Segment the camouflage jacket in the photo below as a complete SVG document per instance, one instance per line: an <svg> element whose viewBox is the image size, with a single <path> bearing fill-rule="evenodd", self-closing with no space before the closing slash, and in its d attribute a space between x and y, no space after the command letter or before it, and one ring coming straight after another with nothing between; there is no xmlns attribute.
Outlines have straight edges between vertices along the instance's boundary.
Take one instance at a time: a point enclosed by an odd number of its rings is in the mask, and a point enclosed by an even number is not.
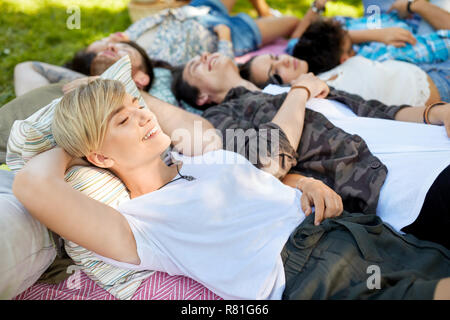
<svg viewBox="0 0 450 320"><path fill-rule="evenodd" d="M271 121L286 98L287 93L274 96L257 91L253 92L243 87L238 87L230 90L222 103L206 110L203 115L222 135L225 149L242 154L255 165L279 178L289 173L297 173L321 180L341 196L346 210L352 212L375 213L381 187L386 179L387 167L371 153L367 145L360 136L350 134L335 126L321 113L306 109L302 135L297 151L291 146L284 132ZM359 116L389 119L394 119L396 112L406 106L387 106L376 100L367 101L358 96L331 88L328 99L338 101L346 105Z"/></svg>

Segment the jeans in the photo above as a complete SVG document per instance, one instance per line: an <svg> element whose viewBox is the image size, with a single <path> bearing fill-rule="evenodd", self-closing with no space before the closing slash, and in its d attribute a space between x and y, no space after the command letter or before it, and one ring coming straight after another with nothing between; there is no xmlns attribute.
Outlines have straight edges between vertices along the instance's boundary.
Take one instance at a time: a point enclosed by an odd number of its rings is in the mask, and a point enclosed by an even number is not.
<svg viewBox="0 0 450 320"><path fill-rule="evenodd" d="M417 66L424 70L428 74L435 84L439 92L442 101L450 102L450 60L440 63L430 64L418 64Z"/></svg>
<svg viewBox="0 0 450 320"><path fill-rule="evenodd" d="M436 179L428 191L418 217L413 223L401 229L403 232L413 234L420 239L424 240L433 241L442 245L449 249L450 249L450 238L447 233L450 229L450 197L448 197L448 192L450 189L450 164Z"/></svg>
<svg viewBox="0 0 450 320"><path fill-rule="evenodd" d="M197 7L200 6L207 6L211 8L209 14L199 17L199 22L206 26L212 30L217 24L226 24L230 29L234 52L236 56L240 56L252 51L258 50L262 42L262 39L260 31L254 20L246 14L242 13L232 16L230 16L226 8L220 0L192 0L189 5Z"/></svg>

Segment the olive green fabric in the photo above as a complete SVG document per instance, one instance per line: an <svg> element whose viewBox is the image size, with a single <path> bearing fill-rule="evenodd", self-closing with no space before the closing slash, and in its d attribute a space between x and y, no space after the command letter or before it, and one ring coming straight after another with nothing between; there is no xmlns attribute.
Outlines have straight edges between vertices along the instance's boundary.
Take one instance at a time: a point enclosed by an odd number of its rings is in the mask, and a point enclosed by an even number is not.
<svg viewBox="0 0 450 320"><path fill-rule="evenodd" d="M53 262L41 276L37 281L37 283L58 284L66 279L72 275L68 270L69 266L76 264L64 251L63 257L56 256Z"/></svg>
<svg viewBox="0 0 450 320"><path fill-rule="evenodd" d="M35 89L11 101L0 108L0 163L5 163L6 159L6 148L11 128L15 120L24 120L35 112L48 104L53 100L63 95L62 88L64 82L58 83L49 85Z"/></svg>
<svg viewBox="0 0 450 320"><path fill-rule="evenodd" d="M435 289L439 279L450 277L450 250L436 243L420 240L409 234L402 235L383 222L378 216L369 214L351 213L344 211L340 217L325 220L318 226L314 226L314 214L309 215L291 235L281 253L285 269L286 285L282 299L295 300L324 299L380 299L384 300L401 299L433 299Z"/></svg>

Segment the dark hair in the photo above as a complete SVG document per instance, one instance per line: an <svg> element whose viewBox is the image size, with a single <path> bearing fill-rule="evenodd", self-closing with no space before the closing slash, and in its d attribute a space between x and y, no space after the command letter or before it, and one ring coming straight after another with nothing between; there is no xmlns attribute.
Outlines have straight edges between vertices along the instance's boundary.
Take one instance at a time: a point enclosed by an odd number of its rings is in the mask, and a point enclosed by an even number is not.
<svg viewBox="0 0 450 320"><path fill-rule="evenodd" d="M238 64L239 73L241 77L242 78L244 79L252 82L251 75L251 65L256 56L254 56L244 63L240 64Z"/></svg>
<svg viewBox="0 0 450 320"><path fill-rule="evenodd" d="M175 96L178 101L183 101L199 110L204 111L214 104L197 105L197 99L200 92L198 88L189 84L183 77L183 73L185 65L180 66L174 67L171 69L172 73L172 80L171 89Z"/></svg>
<svg viewBox="0 0 450 320"><path fill-rule="evenodd" d="M309 71L318 74L329 70L340 64L340 60L342 53L346 32L338 21L331 19L324 19L311 24L300 38L294 48L293 55L295 57L306 61L309 66Z"/></svg>
<svg viewBox="0 0 450 320"><path fill-rule="evenodd" d="M144 72L148 74L150 78L150 80L147 86L142 89L147 92L150 90L154 80L154 65L150 58L148 56L145 50L135 42L131 41L121 41L121 43L124 43L132 47L137 50L142 57L143 58L144 70L141 70Z"/></svg>
<svg viewBox="0 0 450 320"><path fill-rule="evenodd" d="M188 82L184 80L183 76L183 72L185 68L185 65L183 65L172 68L172 78L171 89L175 96L178 101L183 101L192 106L200 109L202 107L197 105L197 99L199 94L199 90L196 86L191 86Z"/></svg>
<svg viewBox="0 0 450 320"><path fill-rule="evenodd" d="M243 79L251 82L261 89L265 88L267 85L272 84L282 85L283 81L281 77L277 74L269 75L268 80L262 83L257 83L251 76L251 65L253 61L257 56L254 56L246 62L242 64L239 64L238 67L240 75Z"/></svg>
<svg viewBox="0 0 450 320"><path fill-rule="evenodd" d="M93 59L96 57L96 53L92 52L88 52L84 49L79 51L78 51L72 59L63 65L63 66L72 70L89 76L90 74L90 70Z"/></svg>
<svg viewBox="0 0 450 320"><path fill-rule="evenodd" d="M148 74L150 78L149 84L144 88L145 91L149 91L153 83L154 79L154 68L165 68L170 70L172 68L170 64L162 60L158 60L152 61L148 56L145 50L135 42L131 41L123 41L120 43L124 43L132 47L137 50L142 57L143 61L144 72ZM72 60L65 64L64 66L70 69L87 75L91 75L91 69L92 63L97 54L93 52L89 52L84 49L77 52Z"/></svg>

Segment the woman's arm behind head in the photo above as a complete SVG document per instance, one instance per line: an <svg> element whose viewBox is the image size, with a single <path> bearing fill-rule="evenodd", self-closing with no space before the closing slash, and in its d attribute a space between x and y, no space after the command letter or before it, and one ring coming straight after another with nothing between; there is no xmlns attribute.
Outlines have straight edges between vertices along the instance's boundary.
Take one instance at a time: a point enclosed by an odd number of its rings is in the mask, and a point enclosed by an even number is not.
<svg viewBox="0 0 450 320"><path fill-rule="evenodd" d="M38 155L31 159L22 170L17 173L13 185L13 192L18 199L25 207L33 217L64 238L74 242L85 248L103 256L119 261L135 264L140 264L133 234L126 219L118 211L75 190L64 181L64 174L67 168L73 163L73 159L63 150L58 147Z"/></svg>

